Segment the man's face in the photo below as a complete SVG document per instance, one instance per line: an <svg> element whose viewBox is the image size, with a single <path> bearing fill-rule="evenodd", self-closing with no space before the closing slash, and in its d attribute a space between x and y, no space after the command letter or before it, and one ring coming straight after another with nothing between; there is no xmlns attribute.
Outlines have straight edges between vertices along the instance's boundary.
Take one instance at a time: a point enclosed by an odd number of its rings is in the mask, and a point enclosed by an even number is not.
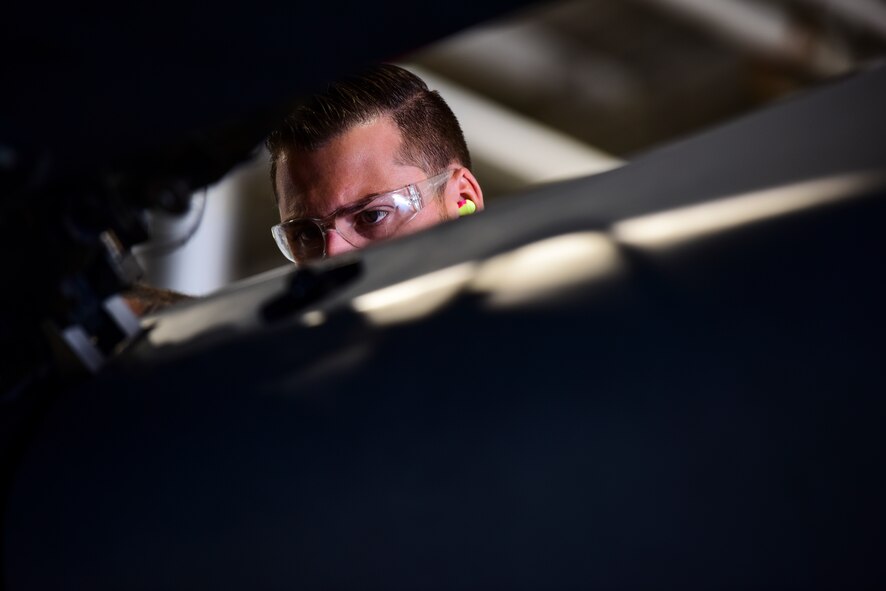
<svg viewBox="0 0 886 591"><path fill-rule="evenodd" d="M359 201L371 195L387 192L422 180L440 171L425 171L418 167L400 162L397 157L402 142L400 131L390 117L382 117L370 123L356 127L337 137L316 151L287 150L279 163L275 180L279 200L278 205L281 222L303 217L322 218L334 211ZM426 199L422 208L415 217L399 231L398 235L414 232L457 216L458 187L446 185L443 199ZM326 254L329 256L356 249L336 232L331 230L326 233Z"/></svg>

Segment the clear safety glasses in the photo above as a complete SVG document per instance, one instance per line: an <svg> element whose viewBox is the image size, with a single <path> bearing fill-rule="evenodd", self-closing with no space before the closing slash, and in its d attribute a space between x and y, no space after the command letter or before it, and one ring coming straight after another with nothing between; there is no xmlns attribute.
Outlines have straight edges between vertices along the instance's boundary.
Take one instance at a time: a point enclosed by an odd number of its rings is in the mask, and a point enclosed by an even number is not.
<svg viewBox="0 0 886 591"><path fill-rule="evenodd" d="M451 178L453 170L449 169L424 180L386 193L371 196L340 208L323 218L300 218L288 220L272 227L272 233L279 248L286 258L295 263L322 258L326 255L326 233L334 231L350 244L358 248L364 247L370 243L391 238L415 217L422 208Z"/></svg>

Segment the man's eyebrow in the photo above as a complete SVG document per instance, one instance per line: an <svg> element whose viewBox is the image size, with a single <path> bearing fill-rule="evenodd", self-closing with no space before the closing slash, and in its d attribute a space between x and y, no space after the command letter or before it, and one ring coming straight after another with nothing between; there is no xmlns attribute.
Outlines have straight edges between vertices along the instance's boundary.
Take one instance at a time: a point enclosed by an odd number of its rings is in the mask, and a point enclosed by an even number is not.
<svg viewBox="0 0 886 591"><path fill-rule="evenodd" d="M344 205L323 216L310 216L300 215L290 216L284 223L302 219L323 220L331 217L338 216L344 213L351 213L360 209L377 197L397 190L397 189L387 191L383 191L367 195L352 202ZM304 214L304 208L300 208L299 214Z"/></svg>
<svg viewBox="0 0 886 591"><path fill-rule="evenodd" d="M376 198L391 191L384 191L370 194L348 204L344 205L336 210L335 214L344 213L349 213L360 209Z"/></svg>

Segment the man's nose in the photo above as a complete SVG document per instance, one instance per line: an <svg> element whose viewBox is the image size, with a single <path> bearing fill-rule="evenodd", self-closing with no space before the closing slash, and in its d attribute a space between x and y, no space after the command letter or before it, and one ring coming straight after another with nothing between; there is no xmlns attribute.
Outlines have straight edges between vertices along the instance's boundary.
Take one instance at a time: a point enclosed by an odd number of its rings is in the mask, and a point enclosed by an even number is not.
<svg viewBox="0 0 886 591"><path fill-rule="evenodd" d="M326 256L329 257L345 252L354 250L357 248L348 242L334 229L330 229L325 233L326 247Z"/></svg>

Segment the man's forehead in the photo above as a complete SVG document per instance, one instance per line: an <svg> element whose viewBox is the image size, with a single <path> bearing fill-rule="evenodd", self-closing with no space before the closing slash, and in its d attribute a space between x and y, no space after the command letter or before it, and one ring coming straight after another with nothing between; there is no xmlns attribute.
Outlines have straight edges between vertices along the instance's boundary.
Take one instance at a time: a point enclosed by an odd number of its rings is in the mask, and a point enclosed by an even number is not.
<svg viewBox="0 0 886 591"><path fill-rule="evenodd" d="M282 220L301 217L311 217L322 218L334 212L364 201L371 200L372 197L398 189L415 181L411 180L398 184L394 181L388 181L386 177L380 179L376 182L354 183L352 189L340 192L316 190L293 191L286 194L286 198L281 198L280 208Z"/></svg>
<svg viewBox="0 0 886 591"><path fill-rule="evenodd" d="M414 172L420 168L403 163L399 157L401 141L399 129L388 116L354 128L332 140L317 150L310 151L287 149L278 161L277 184L281 220L297 217L321 217L341 207L371 195L395 189L418 180Z"/></svg>

